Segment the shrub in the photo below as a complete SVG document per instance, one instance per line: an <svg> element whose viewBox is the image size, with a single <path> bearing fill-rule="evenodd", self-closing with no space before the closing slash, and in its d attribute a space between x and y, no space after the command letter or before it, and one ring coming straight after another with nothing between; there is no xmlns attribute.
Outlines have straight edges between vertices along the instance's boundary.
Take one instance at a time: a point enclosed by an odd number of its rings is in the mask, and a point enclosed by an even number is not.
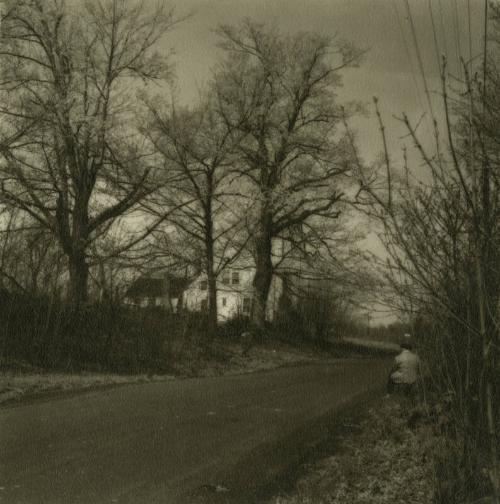
<svg viewBox="0 0 500 504"><path fill-rule="evenodd" d="M242 333L249 330L251 326L249 318L242 315L236 317L223 322L219 325L217 333L220 338L236 341L238 341Z"/></svg>
<svg viewBox="0 0 500 504"><path fill-rule="evenodd" d="M140 309L106 303L89 305L77 311L61 302L44 298L34 298L0 291L0 316L3 322L0 328L0 363L15 360L50 369L81 370L81 369L104 370L119 372L170 372L180 350L200 343L204 333L203 317L193 314L177 315L159 307Z"/></svg>

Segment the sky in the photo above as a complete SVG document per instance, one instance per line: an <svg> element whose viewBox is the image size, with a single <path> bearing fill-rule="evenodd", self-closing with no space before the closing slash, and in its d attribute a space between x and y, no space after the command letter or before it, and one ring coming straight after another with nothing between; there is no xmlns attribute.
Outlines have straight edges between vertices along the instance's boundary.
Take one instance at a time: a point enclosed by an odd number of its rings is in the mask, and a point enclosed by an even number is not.
<svg viewBox="0 0 500 504"><path fill-rule="evenodd" d="M188 20L180 24L164 41L175 50L175 62L180 98L185 104L197 99L198 91L210 80L211 71L223 52L216 47L218 38L214 31L219 24L237 24L242 18L247 17L275 26L284 33L290 32L309 31L344 38L367 50L364 63L357 69L350 70L344 74L344 86L340 94L340 99L361 101L371 107L373 95L378 97L381 110L388 123L391 147L399 150L402 131L398 121L391 116L405 112L416 121L428 107L421 73L419 69L408 11L408 5L412 15L417 41L435 112L439 114L439 98L436 94L440 86L437 54L446 54L451 73L458 76L458 45L463 58L469 60L469 8L471 25L472 55L480 55L482 46L484 0L381 0L172 0L171 4L179 15L193 14ZM380 151L380 138L376 121L372 117L356 120L354 124L360 133L362 153L369 159ZM437 51L432 28L432 18L436 27Z"/></svg>
<svg viewBox="0 0 500 504"><path fill-rule="evenodd" d="M191 14L189 19L180 24L163 42L175 51L174 57L179 99L186 104L195 102L200 90L209 81L213 67L222 56L222 52L217 46L218 37L214 31L219 24L236 24L245 16L274 26L284 33L307 31L343 38L368 51L360 68L349 70L344 74L343 87L339 94L340 99L345 101L358 100L366 104L371 112L368 116L356 118L352 124L357 131L360 150L365 161L372 162L381 151L381 139L377 121L373 115L372 97L376 96L386 125L391 155L396 163L401 160L402 144L411 145L403 125L393 116L400 116L404 111L415 124L426 113L420 129L424 144L430 144L431 136L430 106L424 90L423 75L426 80L432 107L438 121L442 120L442 107L439 95L440 83L438 60L445 54L450 74L460 79L460 57L467 61L471 56L480 62L482 47L484 15L484 0L172 0L171 4L180 16ZM366 246L376 253L384 255L381 245L373 234L366 239ZM387 316L374 314L374 321L388 321ZM422 65L418 64L417 45Z"/></svg>

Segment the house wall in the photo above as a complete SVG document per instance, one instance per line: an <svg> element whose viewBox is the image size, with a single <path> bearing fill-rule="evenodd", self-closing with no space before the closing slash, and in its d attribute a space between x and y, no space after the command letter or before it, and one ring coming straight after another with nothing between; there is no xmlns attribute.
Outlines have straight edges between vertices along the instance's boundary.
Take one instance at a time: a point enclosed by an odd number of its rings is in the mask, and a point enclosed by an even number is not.
<svg viewBox="0 0 500 504"><path fill-rule="evenodd" d="M249 312L245 313L244 311L243 300L246 296L251 301L251 292L240 292L222 291L222 290L217 293L218 314L218 320L222 321L231 319L239 315L249 315Z"/></svg>
<svg viewBox="0 0 500 504"><path fill-rule="evenodd" d="M253 292L252 283L255 272L255 268L235 269L226 270L229 275L230 281L228 284L223 282L223 275L220 276L217 282L217 297L218 321L224 321L233 318L239 314L250 314L244 309L249 308L249 304L246 304L245 298L251 301ZM206 308L208 290L204 288L206 281L206 275L202 274L185 290L183 299L184 307L190 311L201 311ZM268 320L273 320L277 312L282 291L282 281L275 276L272 281L268 299L267 312L267 316ZM239 276L239 284L232 284L232 276L233 272L237 272Z"/></svg>
<svg viewBox="0 0 500 504"><path fill-rule="evenodd" d="M161 297L157 297L156 300L156 306L161 306L167 308L169 311L171 308L174 313L177 311L178 302L179 298L170 298L170 300L165 296Z"/></svg>
<svg viewBox="0 0 500 504"><path fill-rule="evenodd" d="M127 297L124 301L127 304L139 307L144 307L161 306L169 309L172 307L173 312L176 312L178 304L179 298L171 298L169 303L168 297L142 297L132 298Z"/></svg>

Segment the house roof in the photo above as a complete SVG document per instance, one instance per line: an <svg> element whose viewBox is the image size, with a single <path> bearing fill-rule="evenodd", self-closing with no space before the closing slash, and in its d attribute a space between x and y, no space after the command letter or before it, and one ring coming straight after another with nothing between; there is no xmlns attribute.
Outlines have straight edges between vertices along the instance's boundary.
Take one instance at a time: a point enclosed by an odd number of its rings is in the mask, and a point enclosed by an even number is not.
<svg viewBox="0 0 500 504"><path fill-rule="evenodd" d="M126 296L131 298L140 297L164 297L168 295L172 298L179 297L191 280L170 275L162 278L156 278L144 276L134 281L127 291Z"/></svg>

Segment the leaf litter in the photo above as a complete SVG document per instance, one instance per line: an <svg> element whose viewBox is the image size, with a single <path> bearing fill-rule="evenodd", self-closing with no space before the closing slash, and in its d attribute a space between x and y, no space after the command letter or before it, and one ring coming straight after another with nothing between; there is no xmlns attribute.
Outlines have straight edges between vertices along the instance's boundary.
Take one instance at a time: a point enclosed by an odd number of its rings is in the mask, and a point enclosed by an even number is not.
<svg viewBox="0 0 500 504"><path fill-rule="evenodd" d="M311 464L305 466L292 491L284 495L275 496L268 504L428 504L433 501L434 485L433 446L435 442L435 436L431 427L423 422L411 428L408 425L408 405L391 397L384 398L378 406L369 410L367 416L356 425L352 425L349 433L335 443L335 453Z"/></svg>

